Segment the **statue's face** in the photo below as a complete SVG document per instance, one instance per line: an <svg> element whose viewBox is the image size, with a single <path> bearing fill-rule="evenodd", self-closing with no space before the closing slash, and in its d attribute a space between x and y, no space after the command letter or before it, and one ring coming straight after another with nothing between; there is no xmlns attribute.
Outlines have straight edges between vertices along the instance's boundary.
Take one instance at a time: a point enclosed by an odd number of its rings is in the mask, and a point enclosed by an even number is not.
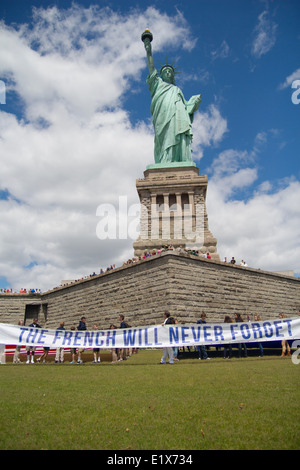
<svg viewBox="0 0 300 470"><path fill-rule="evenodd" d="M173 69L169 67L164 67L161 73L161 74L163 81L167 82L168 83L174 84L174 73Z"/></svg>

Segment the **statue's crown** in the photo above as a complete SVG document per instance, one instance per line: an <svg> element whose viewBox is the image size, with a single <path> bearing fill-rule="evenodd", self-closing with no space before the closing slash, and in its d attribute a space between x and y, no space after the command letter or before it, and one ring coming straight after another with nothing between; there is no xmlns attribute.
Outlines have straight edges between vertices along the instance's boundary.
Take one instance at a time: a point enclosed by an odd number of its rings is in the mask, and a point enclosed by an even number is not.
<svg viewBox="0 0 300 470"><path fill-rule="evenodd" d="M166 64L162 65L161 63L162 67L160 69L160 74L161 76L162 72L165 68L169 68L173 70L174 75L179 73L181 72L176 72L176 68L178 68L173 66L173 65L175 62L176 61L171 62L173 63L171 64L168 63L168 59L166 59Z"/></svg>

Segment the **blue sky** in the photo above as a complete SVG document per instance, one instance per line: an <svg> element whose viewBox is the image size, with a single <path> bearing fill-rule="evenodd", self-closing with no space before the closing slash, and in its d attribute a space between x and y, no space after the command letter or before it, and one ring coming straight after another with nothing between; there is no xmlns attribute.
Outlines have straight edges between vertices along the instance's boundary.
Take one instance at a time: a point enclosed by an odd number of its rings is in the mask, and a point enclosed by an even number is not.
<svg viewBox="0 0 300 470"><path fill-rule="evenodd" d="M300 4L297 0L273 1L202 0L137 2L127 1L37 1L2 0L0 7L0 79L5 85L5 103L0 103L0 204L1 220L0 243L0 287L46 289L59 285L62 279L76 279L112 264L121 265L123 261L133 256L131 239L101 240L96 236L97 206L111 202L118 210L119 196L127 196L129 205L139 203L134 182L153 161L153 131L151 122L149 93L146 83L147 71L144 48L139 36L147 26L153 33L153 53L156 66L175 60L180 72L175 79L187 98L201 92L202 102L194 120L194 160L209 179L207 203L210 230L218 240L220 258L235 256L238 261L245 259L249 266L273 271L291 269L300 274L299 222L300 178L299 166L300 144L300 94L295 87L300 77Z"/></svg>

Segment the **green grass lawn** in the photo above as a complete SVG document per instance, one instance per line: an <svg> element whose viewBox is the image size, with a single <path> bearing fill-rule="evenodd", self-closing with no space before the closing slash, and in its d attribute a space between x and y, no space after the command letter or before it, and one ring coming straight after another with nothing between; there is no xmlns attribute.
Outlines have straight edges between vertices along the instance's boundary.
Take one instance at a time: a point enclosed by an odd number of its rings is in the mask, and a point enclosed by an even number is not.
<svg viewBox="0 0 300 470"><path fill-rule="evenodd" d="M290 359L271 356L260 358L253 357L227 360L216 358L209 361L200 361L196 358L184 359L173 365L160 365L161 350L142 350L124 363L50 364L20 365L7 364L0 366L1 399L0 449L62 449L143 450L254 449L300 449L300 365L294 365Z"/></svg>

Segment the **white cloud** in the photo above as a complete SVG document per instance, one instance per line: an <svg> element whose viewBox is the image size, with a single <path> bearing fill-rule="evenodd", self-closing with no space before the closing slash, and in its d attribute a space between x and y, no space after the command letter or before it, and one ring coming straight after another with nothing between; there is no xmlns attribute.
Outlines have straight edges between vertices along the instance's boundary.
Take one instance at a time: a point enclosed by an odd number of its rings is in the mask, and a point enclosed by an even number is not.
<svg viewBox="0 0 300 470"><path fill-rule="evenodd" d="M290 86L291 86L295 79L296 80L300 80L300 68L299 68L296 70L291 74L287 77L283 83L279 85L279 89L284 89Z"/></svg>
<svg viewBox="0 0 300 470"><path fill-rule="evenodd" d="M106 8L92 7L85 9L76 5L68 10L59 10L55 7L45 10L36 8L32 25L23 25L17 29L9 28L2 22L0 29L0 76L8 78L9 86L23 101L24 120L4 111L0 113L0 152L2 156L0 179L0 190L6 190L7 200L0 200L1 225L0 260L1 276L5 276L14 288L29 287L46 289L59 284L62 279L77 278L111 264L119 264L132 253L132 240L99 240L96 235L97 222L96 208L107 201L118 209L119 196L127 195L129 205L139 202L134 182L153 159L153 128L142 122L132 126L128 113L123 107L124 97L139 79L146 65L144 48L140 40L141 32L149 25L153 31L156 52L167 45L191 50L194 42L182 14L170 17L151 7L144 11L132 10L126 17Z"/></svg>
<svg viewBox="0 0 300 470"><path fill-rule="evenodd" d="M209 205L210 224L214 229L214 235L220 240L219 249L221 256L234 257L238 260L245 259L249 266L270 270L282 270L293 269L299 273L299 265L300 251L298 242L300 233L298 220L300 215L299 205L294 202L300 198L300 182L292 182L283 189L278 189L275 193L267 194L256 194L248 201L226 201L219 195L218 182L212 180L210 188L211 199ZM215 208L217 203L217 213Z"/></svg>
<svg viewBox="0 0 300 470"><path fill-rule="evenodd" d="M8 28L2 22L0 30L0 76L8 80L9 90L13 89L24 104L23 119L4 111L0 112L0 151L1 157L0 190L6 190L7 200L0 200L1 231L0 236L0 276L5 276L13 288L18 289L22 287L47 289L58 285L62 279L78 278L113 263L118 264L132 255L132 240L99 240L96 235L97 222L96 209L101 203L112 203L118 211L119 196L128 195L128 205L138 202L134 180L141 177L146 165L153 161L153 125L143 122L133 125L124 105L124 98L129 90L136 89L145 66L145 53L140 38L141 32L148 26L153 30L156 51L161 51L166 46L191 50L195 42L182 15L170 17L149 6L144 13L133 10L126 16L98 7L83 8L74 6L68 10L62 11L55 8L37 9L32 26L23 25L18 29ZM208 192L208 211L211 230L219 240L219 251L224 254L245 257L250 265L268 268L276 264L276 268L291 266L299 257L297 245L299 238L298 219L299 184L291 180L277 188L264 183L246 202L233 199L235 191L241 188L250 188L259 176L254 158L268 137L267 132L258 134L251 151L229 150L222 152L212 164ZM217 147L228 130L227 120L215 105L211 105L204 111L198 110L193 124L194 142L194 158L199 161L205 147Z"/></svg>
<svg viewBox="0 0 300 470"><path fill-rule="evenodd" d="M258 21L253 32L254 36L252 47L251 51L254 57L259 58L263 55L269 52L276 43L276 39L277 25L271 18L271 16L268 10L264 10L258 17Z"/></svg>
<svg viewBox="0 0 300 470"><path fill-rule="evenodd" d="M214 60L219 59L223 59L228 57L229 56L230 48L226 40L223 40L220 46L215 50L211 52L212 59Z"/></svg>
<svg viewBox="0 0 300 470"><path fill-rule="evenodd" d="M128 86L129 80L138 77L145 65L144 52L140 37L147 24L151 24L155 39L155 49L158 50L167 45L178 46L189 49L193 46L186 23L180 14L171 18L150 7L144 13L134 11L126 16L115 13L109 9L92 6L87 9L74 6L68 10L59 10L55 7L46 9L35 9L34 28L24 25L17 31L2 24L0 31L0 39L3 46L0 53L0 72L14 77L15 89L25 101L30 118L33 119L36 108L41 101L45 112L50 112L54 103L61 100L68 111L83 119L87 118L96 110L105 107L112 108L119 105L122 95ZM160 31L156 39L155 31Z"/></svg>
<svg viewBox="0 0 300 470"><path fill-rule="evenodd" d="M253 186L259 175L259 171L256 165L259 153L258 143L266 143L266 133L261 133L256 137L253 149L249 152L230 149L222 152L212 163L208 186L208 197L207 204L211 231L218 240L218 251L222 259L226 256L229 261L233 255L238 261L246 260L249 266L267 270L287 270L291 269L299 274L300 250L299 246L300 228L299 224L300 212L300 182L292 178L271 183L266 181L255 187ZM248 189L249 196L247 200L239 200L236 196L236 190Z"/></svg>
<svg viewBox="0 0 300 470"><path fill-rule="evenodd" d="M228 130L227 124L227 120L223 118L219 110L214 104L209 106L207 111L198 111L196 112L193 124L193 159L198 160L202 157L204 148L212 145L215 146L223 139L224 135Z"/></svg>

